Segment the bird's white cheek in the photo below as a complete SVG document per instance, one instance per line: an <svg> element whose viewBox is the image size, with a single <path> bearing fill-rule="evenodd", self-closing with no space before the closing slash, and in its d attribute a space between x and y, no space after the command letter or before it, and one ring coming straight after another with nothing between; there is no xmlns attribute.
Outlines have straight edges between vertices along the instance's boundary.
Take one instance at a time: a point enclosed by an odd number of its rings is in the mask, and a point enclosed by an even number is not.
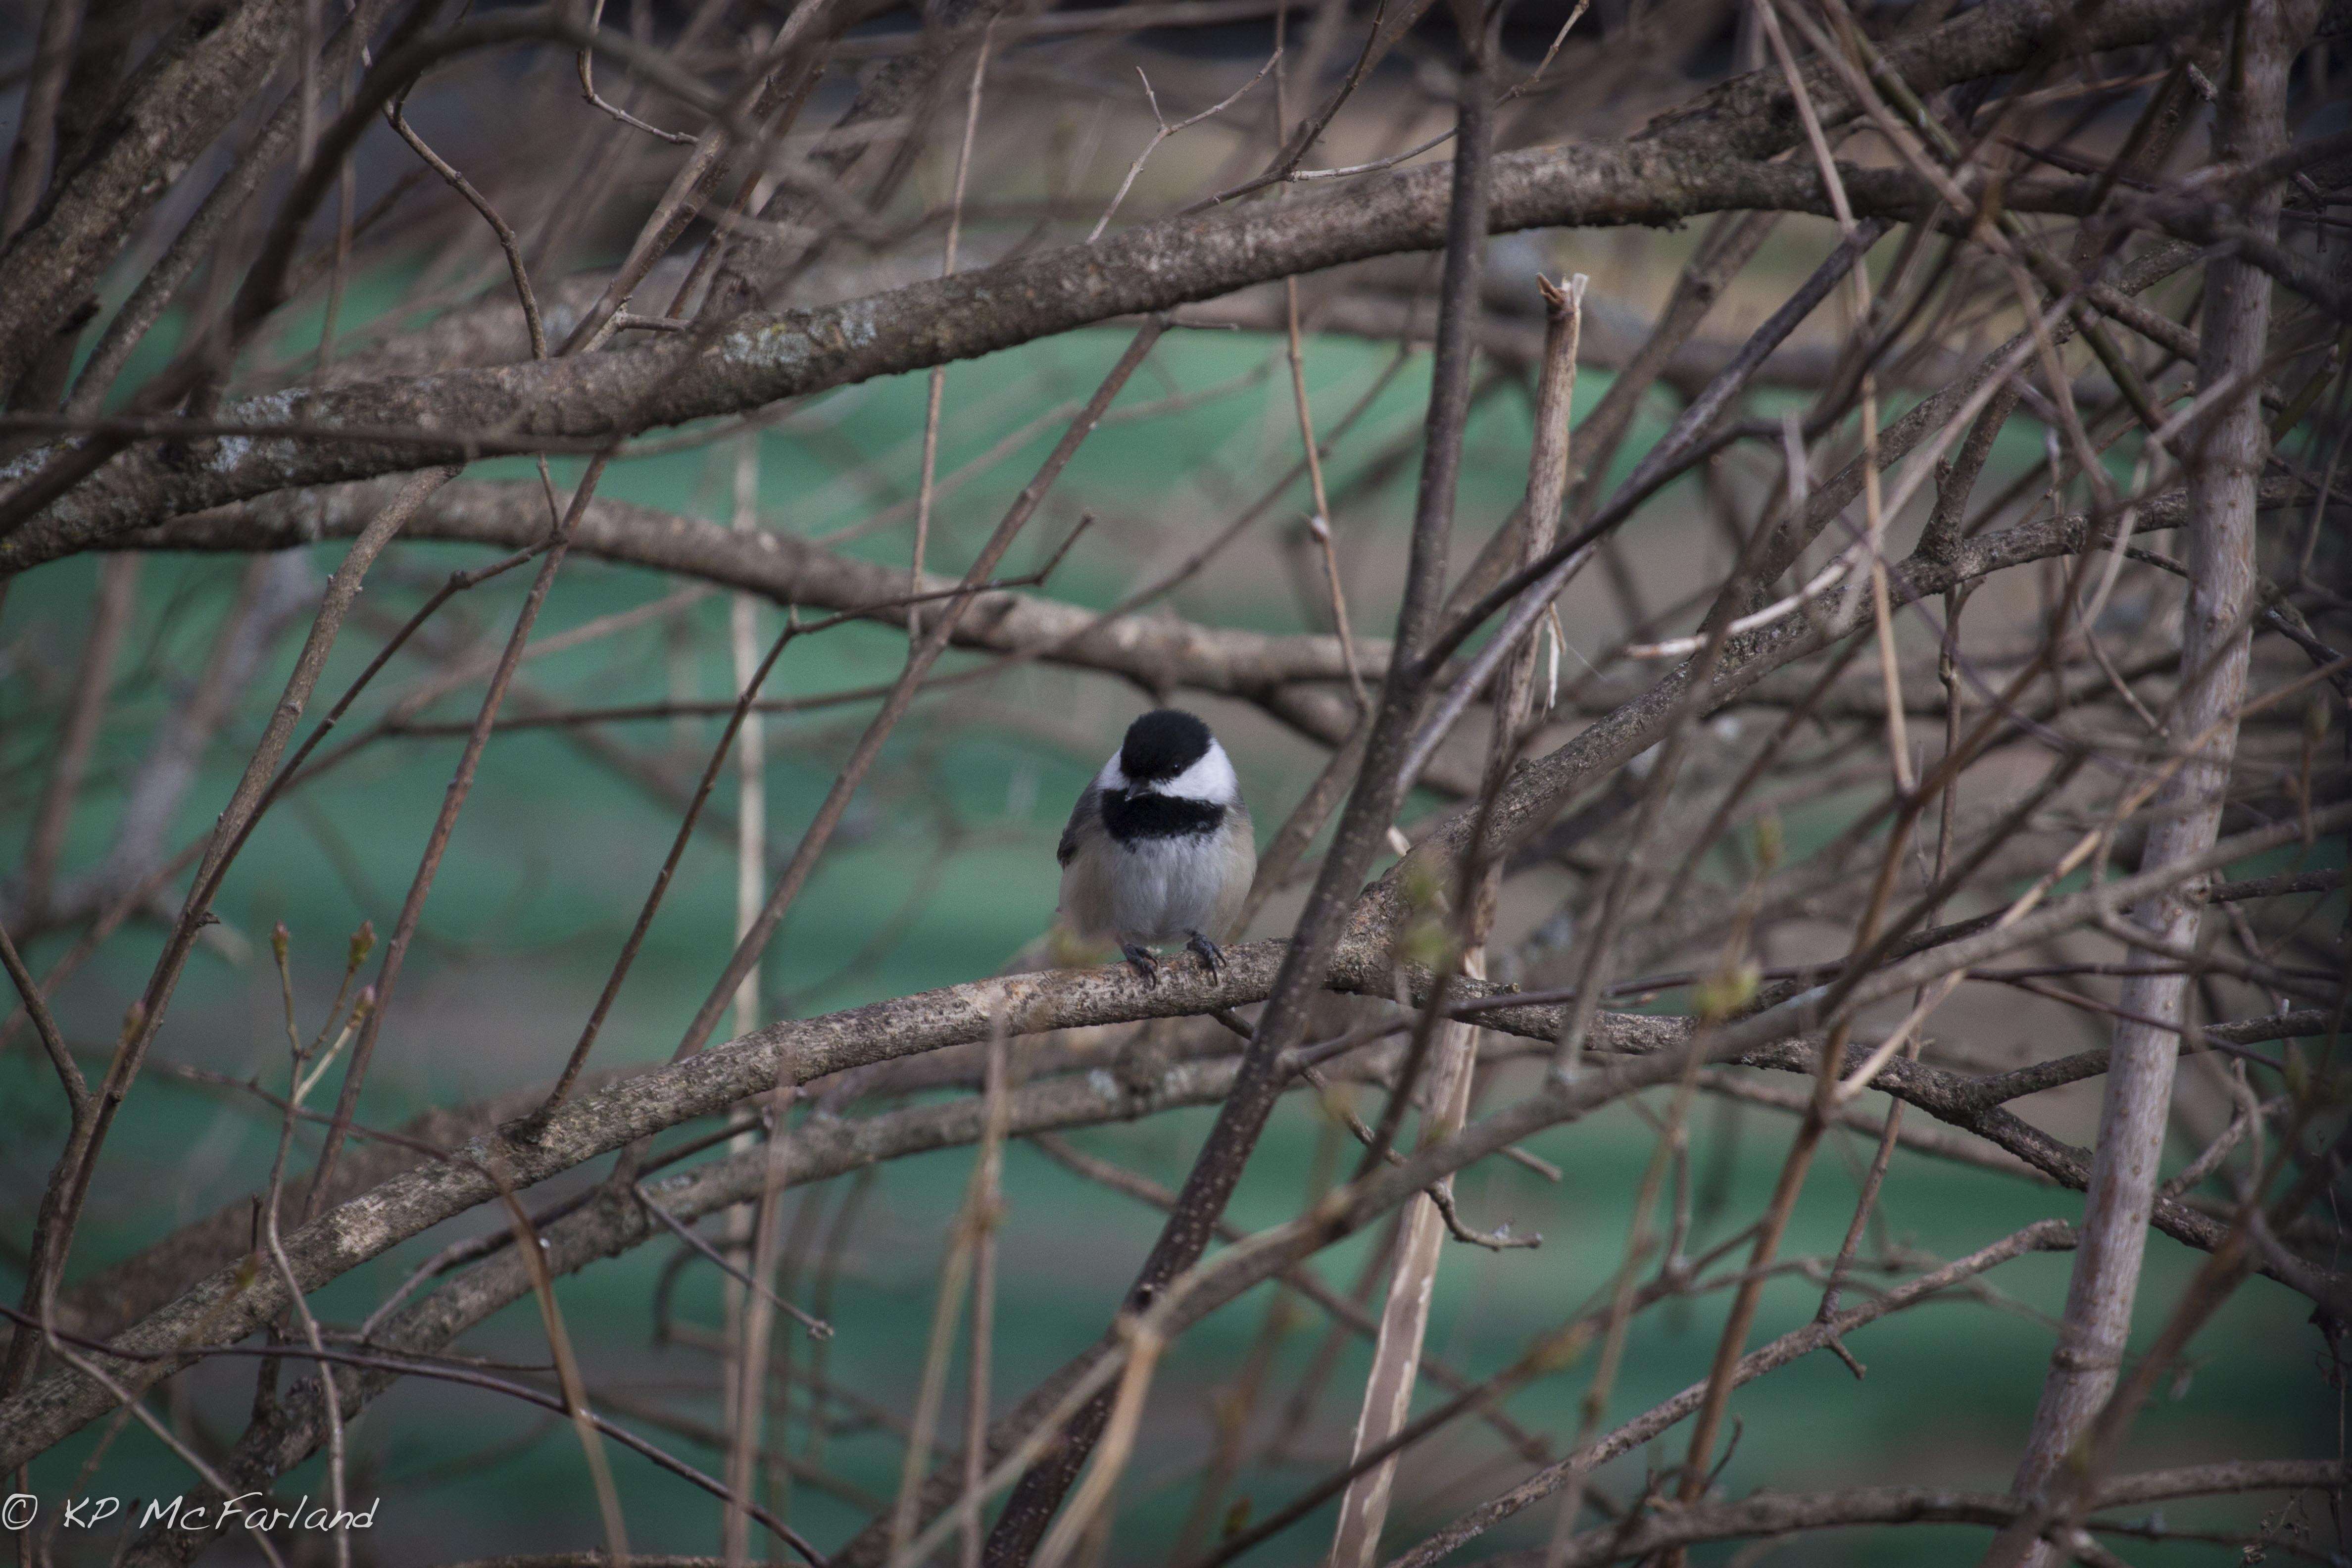
<svg viewBox="0 0 2352 1568"><path fill-rule="evenodd" d="M1206 752L1181 773L1158 788L1158 792L1171 796L1206 801L1222 805L1239 800L1237 778L1222 746L1213 740Z"/></svg>

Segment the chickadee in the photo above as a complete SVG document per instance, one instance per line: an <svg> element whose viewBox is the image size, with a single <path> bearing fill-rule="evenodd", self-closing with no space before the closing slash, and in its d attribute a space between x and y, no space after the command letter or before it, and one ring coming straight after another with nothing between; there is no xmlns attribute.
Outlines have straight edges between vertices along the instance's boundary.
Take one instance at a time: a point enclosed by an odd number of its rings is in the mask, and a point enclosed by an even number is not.
<svg viewBox="0 0 2352 1568"><path fill-rule="evenodd" d="M1227 755L1201 720L1188 712L1160 709L1135 720L1116 752L1079 797L1059 842L1062 916L1083 940L1115 940L1127 961L1145 981L1156 981L1158 962L1148 948L1182 940L1214 974L1223 963L1217 938L1230 933L1255 875L1256 857L1251 820Z"/></svg>

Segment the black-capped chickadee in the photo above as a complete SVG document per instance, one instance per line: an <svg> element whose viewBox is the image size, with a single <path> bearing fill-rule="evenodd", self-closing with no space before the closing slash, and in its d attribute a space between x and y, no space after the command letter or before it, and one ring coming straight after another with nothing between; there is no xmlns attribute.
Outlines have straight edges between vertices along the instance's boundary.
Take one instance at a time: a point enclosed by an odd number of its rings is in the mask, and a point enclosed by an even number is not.
<svg viewBox="0 0 2352 1568"><path fill-rule="evenodd" d="M1214 974L1223 963L1217 938L1229 935L1255 875L1256 858L1252 824L1230 761L1205 724L1188 712L1160 709L1136 719L1115 753L1080 796L1060 839L1061 914L1080 939L1114 941L1140 977L1156 981L1158 963L1149 948L1182 940Z"/></svg>

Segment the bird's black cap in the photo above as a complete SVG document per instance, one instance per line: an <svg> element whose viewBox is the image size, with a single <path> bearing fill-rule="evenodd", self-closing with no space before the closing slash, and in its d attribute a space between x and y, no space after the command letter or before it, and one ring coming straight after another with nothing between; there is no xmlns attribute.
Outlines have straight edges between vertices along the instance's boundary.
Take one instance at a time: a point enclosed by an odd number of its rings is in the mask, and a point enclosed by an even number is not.
<svg viewBox="0 0 2352 1568"><path fill-rule="evenodd" d="M1194 715L1180 710L1164 709L1146 713L1133 721L1126 734L1119 755L1119 770L1133 783L1156 783L1173 778L1204 755L1213 741L1209 728Z"/></svg>

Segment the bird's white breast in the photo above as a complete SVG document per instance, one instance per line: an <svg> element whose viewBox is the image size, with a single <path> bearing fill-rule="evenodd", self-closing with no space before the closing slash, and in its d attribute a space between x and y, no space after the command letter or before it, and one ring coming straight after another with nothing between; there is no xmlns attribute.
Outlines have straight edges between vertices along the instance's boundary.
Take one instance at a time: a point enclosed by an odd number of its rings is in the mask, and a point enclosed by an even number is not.
<svg viewBox="0 0 2352 1568"><path fill-rule="evenodd" d="M1113 926L1151 943L1174 942L1193 930L1205 931L1214 927L1234 862L1228 840L1233 823L1216 831L1164 837L1139 838L1124 844L1106 837L1104 848L1111 862L1108 879Z"/></svg>

